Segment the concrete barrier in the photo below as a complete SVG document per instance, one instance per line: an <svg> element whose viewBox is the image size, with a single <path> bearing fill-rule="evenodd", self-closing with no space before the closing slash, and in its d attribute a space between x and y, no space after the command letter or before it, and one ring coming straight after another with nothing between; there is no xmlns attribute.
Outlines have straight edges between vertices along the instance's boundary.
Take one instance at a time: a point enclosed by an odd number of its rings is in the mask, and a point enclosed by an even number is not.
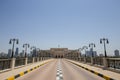
<svg viewBox="0 0 120 80"><path fill-rule="evenodd" d="M112 78L102 74L95 71L89 69L78 64L67 60L67 61L80 67L92 73L94 73L94 74L99 76L105 79L106 80L116 80Z"/></svg>
<svg viewBox="0 0 120 80"><path fill-rule="evenodd" d="M4 80L15 80L15 79L24 75L34 70L47 63L51 61L46 61L48 62L45 62L37 66L32 68L25 71L21 72L18 74L11 76Z"/></svg>

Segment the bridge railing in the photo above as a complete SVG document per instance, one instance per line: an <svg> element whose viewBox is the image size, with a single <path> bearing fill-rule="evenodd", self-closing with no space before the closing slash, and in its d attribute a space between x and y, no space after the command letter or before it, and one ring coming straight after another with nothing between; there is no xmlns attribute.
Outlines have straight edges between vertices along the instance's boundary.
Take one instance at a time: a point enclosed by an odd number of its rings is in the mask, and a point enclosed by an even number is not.
<svg viewBox="0 0 120 80"><path fill-rule="evenodd" d="M84 57L82 57L80 58L81 62L84 62Z"/></svg>
<svg viewBox="0 0 120 80"><path fill-rule="evenodd" d="M100 65L104 66L103 65L103 58L101 57L94 57L93 60L93 64Z"/></svg>
<svg viewBox="0 0 120 80"><path fill-rule="evenodd" d="M0 62L0 70L9 69L11 65L11 59L1 59Z"/></svg>
<svg viewBox="0 0 120 80"><path fill-rule="evenodd" d="M29 64L33 62L33 58L32 57L28 57L27 63Z"/></svg>
<svg viewBox="0 0 120 80"><path fill-rule="evenodd" d="M89 63L93 65L97 65L103 67L105 69L113 69L111 70L115 69L113 70L119 70L120 72L120 58L114 58L106 57L108 58L102 57L81 57L78 59L80 62ZM73 60L75 60L74 58Z"/></svg>
<svg viewBox="0 0 120 80"><path fill-rule="evenodd" d="M91 63L91 57L86 57L85 60L86 58L86 63Z"/></svg>
<svg viewBox="0 0 120 80"><path fill-rule="evenodd" d="M116 69L120 69L120 58L107 58L108 66L110 68Z"/></svg>
<svg viewBox="0 0 120 80"><path fill-rule="evenodd" d="M25 65L25 58L16 58L15 63L15 67L23 65Z"/></svg>
<svg viewBox="0 0 120 80"><path fill-rule="evenodd" d="M36 56L34 59L34 62L37 62L38 58Z"/></svg>
<svg viewBox="0 0 120 80"><path fill-rule="evenodd" d="M19 67L20 66L26 66L28 64L38 62L42 60L40 59L45 60L50 58L46 57L42 58L40 57L30 57L26 58L16 58L4 59L0 59L0 72L2 72L2 71L7 69L12 70L15 68Z"/></svg>

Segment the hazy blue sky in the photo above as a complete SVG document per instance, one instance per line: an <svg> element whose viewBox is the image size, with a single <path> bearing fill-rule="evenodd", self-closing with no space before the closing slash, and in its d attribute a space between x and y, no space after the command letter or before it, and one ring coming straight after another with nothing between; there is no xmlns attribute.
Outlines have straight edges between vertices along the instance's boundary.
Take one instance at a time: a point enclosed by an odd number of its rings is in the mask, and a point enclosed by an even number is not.
<svg viewBox="0 0 120 80"><path fill-rule="evenodd" d="M105 37L109 39L110 43L111 44L107 45L108 54L113 54L113 53L115 49L119 49L120 50L120 21L120 0L0 0L0 52L7 52L8 49L12 47L8 43L10 38L18 38L20 43L21 44L17 45L20 49L21 50L23 49L22 46L23 43L30 43L30 45L38 47L41 49L48 49L52 47L58 47L59 44L61 48L62 47L67 47L71 49L76 49L85 45L87 45L93 41L96 45L96 49L99 53L103 53L103 45L99 44L99 39L103 37Z"/></svg>

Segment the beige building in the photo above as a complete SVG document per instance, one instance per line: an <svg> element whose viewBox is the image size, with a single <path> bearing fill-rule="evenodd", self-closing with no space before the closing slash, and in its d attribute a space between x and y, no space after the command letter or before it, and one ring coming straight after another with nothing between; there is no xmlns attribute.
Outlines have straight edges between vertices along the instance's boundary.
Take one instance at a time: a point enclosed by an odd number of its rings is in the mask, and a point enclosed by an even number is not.
<svg viewBox="0 0 120 80"><path fill-rule="evenodd" d="M50 57L50 56L54 58L77 58L81 55L80 54L78 50L70 50L67 48L50 48L50 50L41 50L40 55L43 57Z"/></svg>
<svg viewBox="0 0 120 80"><path fill-rule="evenodd" d="M53 56L53 57L58 58L62 58L66 56L64 55L68 53L68 48L52 48L51 47L50 52Z"/></svg>

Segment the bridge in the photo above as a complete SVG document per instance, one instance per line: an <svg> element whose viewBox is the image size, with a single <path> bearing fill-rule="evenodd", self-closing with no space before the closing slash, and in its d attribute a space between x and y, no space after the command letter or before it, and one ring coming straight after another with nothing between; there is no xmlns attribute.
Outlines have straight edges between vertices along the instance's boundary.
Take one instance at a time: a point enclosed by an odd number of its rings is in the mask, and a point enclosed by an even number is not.
<svg viewBox="0 0 120 80"><path fill-rule="evenodd" d="M16 58L0 59L0 80L120 80L120 58L104 57L100 57L96 56L96 57L81 56L78 50L68 50L67 48L63 48L61 49L55 49L47 50L43 50L39 52L38 56L34 57L26 57L20 58L22 57Z"/></svg>

